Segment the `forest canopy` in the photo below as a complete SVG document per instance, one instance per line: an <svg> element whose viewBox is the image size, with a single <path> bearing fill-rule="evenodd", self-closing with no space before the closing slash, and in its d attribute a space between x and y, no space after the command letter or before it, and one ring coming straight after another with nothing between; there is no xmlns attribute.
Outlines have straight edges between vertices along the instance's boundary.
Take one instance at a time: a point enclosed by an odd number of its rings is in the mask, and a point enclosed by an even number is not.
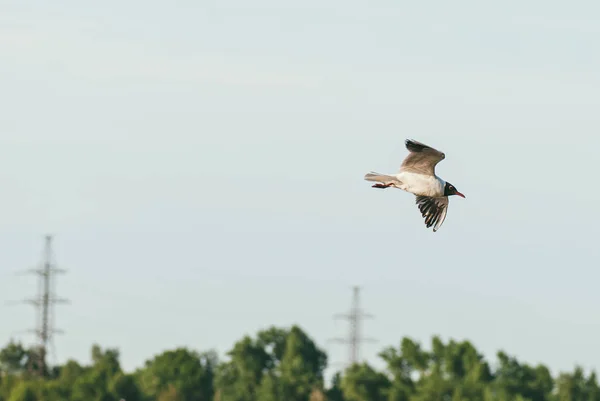
<svg viewBox="0 0 600 401"><path fill-rule="evenodd" d="M91 365L82 365L72 359L59 366L41 369L39 350L25 348L21 343L10 341L0 352L0 401L302 401L600 401L600 391L595 372L586 372L580 367L553 377L545 365L530 366L499 350L494 361L490 362L468 341L449 340L445 343L435 336L427 347L409 338L403 338L397 347L388 347L378 354L385 364L384 370L377 370L367 363L355 364L336 374L329 385L324 384L324 371L328 362L326 353L298 325L290 328L272 327L257 333L254 337L246 336L235 343L222 361L211 349L201 352L187 348L168 350L148 359L143 366L132 372L126 372L121 368L118 349L104 349L97 345L91 346Z"/></svg>

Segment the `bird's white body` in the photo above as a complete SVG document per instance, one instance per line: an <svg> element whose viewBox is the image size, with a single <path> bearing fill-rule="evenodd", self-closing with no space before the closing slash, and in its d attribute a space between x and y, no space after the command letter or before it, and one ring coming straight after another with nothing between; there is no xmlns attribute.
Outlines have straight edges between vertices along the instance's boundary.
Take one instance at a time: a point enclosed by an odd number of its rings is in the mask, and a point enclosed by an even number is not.
<svg viewBox="0 0 600 401"><path fill-rule="evenodd" d="M427 175L410 172L400 172L394 176L399 182L398 188L414 194L416 195L432 197L440 197L444 196L445 181L436 176Z"/></svg>
<svg viewBox="0 0 600 401"><path fill-rule="evenodd" d="M428 175L405 171L401 171L396 174L385 175L376 173L372 173L368 174L368 180L381 182L402 190L406 191L418 196L424 196L436 198L444 196L445 181L435 175Z"/></svg>

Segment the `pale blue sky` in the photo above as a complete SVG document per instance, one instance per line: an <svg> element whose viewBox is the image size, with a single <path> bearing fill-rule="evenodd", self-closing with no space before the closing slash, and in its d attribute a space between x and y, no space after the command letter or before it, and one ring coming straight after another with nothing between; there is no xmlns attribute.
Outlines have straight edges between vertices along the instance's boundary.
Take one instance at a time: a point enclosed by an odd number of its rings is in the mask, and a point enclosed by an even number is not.
<svg viewBox="0 0 600 401"><path fill-rule="evenodd" d="M56 260L71 272L58 280L59 293L74 303L58 309L57 325L68 333L55 339L59 363L70 357L87 362L92 342L121 349L124 368L132 369L157 352L178 346L227 351L239 337L271 325L299 324L328 351L333 363L346 361L346 348L325 343L328 338L345 334L345 325L330 318L349 307L352 284L364 285L364 307L377 318L365 324L365 334L378 339L380 344L364 346L363 356L379 367L375 353L406 335L427 343L433 334L472 341L491 359L500 347L529 363L545 362L555 371L581 364L587 368L598 367L600 338L597 206L600 196L596 164L600 127L600 5L593 1L506 1L493 5L478 1L428 2L308 0L297 4L273 0L147 2L107 0L97 4L69 1L50 4L23 0L0 2L0 245L0 296L7 301L35 294L35 279L11 274L39 262L45 232L56 233ZM447 221L437 234L425 228L412 196L397 190L375 191L362 178L366 171L395 172L406 153L402 142L409 136L447 152L437 171L468 197L451 200ZM33 310L25 306L0 308L0 342L35 323Z"/></svg>

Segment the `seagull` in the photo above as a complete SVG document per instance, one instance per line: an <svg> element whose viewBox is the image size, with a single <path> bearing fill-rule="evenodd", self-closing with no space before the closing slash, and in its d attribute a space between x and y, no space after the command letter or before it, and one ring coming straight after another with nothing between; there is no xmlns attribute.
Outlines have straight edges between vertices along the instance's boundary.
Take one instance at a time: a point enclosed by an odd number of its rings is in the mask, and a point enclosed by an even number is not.
<svg viewBox="0 0 600 401"><path fill-rule="evenodd" d="M450 196L455 195L465 198L452 184L436 176L435 171L436 164L445 159L445 154L427 145L411 139L407 139L404 144L410 153L403 161L397 174L389 175L372 172L365 175L364 180L378 182L371 187L384 189L390 187L394 187L416 195L416 203L423 217L427 228L433 226L433 232L437 232L445 220Z"/></svg>

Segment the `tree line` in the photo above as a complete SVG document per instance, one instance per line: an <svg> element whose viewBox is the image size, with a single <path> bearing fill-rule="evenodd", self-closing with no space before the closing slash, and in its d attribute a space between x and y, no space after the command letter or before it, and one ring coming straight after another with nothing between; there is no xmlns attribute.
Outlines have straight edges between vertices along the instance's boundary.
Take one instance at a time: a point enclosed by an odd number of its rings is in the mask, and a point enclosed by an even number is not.
<svg viewBox="0 0 600 401"><path fill-rule="evenodd" d="M563 372L554 377L545 365L530 366L499 350L496 363L490 364L469 341L443 341L434 335L428 350L411 338L403 338L398 347L385 348L378 356L385 362L385 370L379 371L367 363L356 364L335 375L331 383L326 386L323 378L328 356L299 326L288 328L272 327L257 333L254 337L246 336L234 344L224 360L220 360L214 351L199 352L186 348L168 350L146 361L144 365L133 372L124 372L119 363L119 351L94 345L91 350L92 363L85 366L71 359L63 365L51 367L40 373L39 354L35 349L26 349L21 343L10 341L0 352L0 401L284 401L600 401L600 391L595 372L586 373L578 366L571 372Z"/></svg>

